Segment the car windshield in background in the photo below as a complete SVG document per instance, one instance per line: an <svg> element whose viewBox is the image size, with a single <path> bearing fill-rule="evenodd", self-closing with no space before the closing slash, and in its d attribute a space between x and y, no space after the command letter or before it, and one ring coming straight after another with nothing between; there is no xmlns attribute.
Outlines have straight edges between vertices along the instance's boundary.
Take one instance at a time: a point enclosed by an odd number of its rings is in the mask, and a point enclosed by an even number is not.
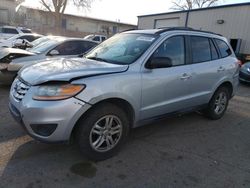
<svg viewBox="0 0 250 188"><path fill-rule="evenodd" d="M44 42L48 42L46 41L50 40L50 38L46 36L44 37L42 37L35 40L31 42L32 46L34 47Z"/></svg>
<svg viewBox="0 0 250 188"><path fill-rule="evenodd" d="M11 41L11 40L19 38L21 35L13 35L13 36L7 39L7 40Z"/></svg>
<svg viewBox="0 0 250 188"><path fill-rule="evenodd" d="M91 51L85 56L86 58L91 59L117 64L130 64L132 63L140 57L151 45L155 40L157 37L157 35L135 34L130 33L124 34L119 34L109 39L102 43Z"/></svg>
<svg viewBox="0 0 250 188"><path fill-rule="evenodd" d="M60 42L57 40L51 40L53 39L46 41L39 44L40 45L35 46L27 51L31 51L30 52L41 54L39 53L44 53L50 49L54 46Z"/></svg>

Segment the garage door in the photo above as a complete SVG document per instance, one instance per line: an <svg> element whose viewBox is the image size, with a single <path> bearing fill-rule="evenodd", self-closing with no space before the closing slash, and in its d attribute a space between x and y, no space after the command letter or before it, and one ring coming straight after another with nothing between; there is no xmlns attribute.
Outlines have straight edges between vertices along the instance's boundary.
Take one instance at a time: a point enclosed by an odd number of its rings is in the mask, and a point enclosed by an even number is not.
<svg viewBox="0 0 250 188"><path fill-rule="evenodd" d="M166 19L161 19L155 20L155 28L170 27L178 27L179 25L179 18L170 18Z"/></svg>

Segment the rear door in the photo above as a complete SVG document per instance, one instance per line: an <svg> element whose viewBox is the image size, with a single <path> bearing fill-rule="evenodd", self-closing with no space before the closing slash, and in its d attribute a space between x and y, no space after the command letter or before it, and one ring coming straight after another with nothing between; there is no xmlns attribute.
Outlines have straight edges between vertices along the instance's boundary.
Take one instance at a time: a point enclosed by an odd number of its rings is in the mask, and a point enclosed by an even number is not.
<svg viewBox="0 0 250 188"><path fill-rule="evenodd" d="M174 36L165 40L155 51L151 56L148 61L153 57L166 57L170 59L172 63L172 67L164 68L157 68L151 69L143 68L142 73L142 99L141 106L140 119L146 119L187 108L190 106L188 97L190 94L191 79L190 78L191 70L189 66L186 62L185 37L183 36Z"/></svg>
<svg viewBox="0 0 250 188"><path fill-rule="evenodd" d="M221 64L219 53L212 38L205 37L201 36L190 36L189 38L190 44L190 48L192 63L190 67L192 70L192 87L191 85L192 99L193 103L195 106L204 104L208 103L215 86L223 76L223 72L221 70L220 72Z"/></svg>
<svg viewBox="0 0 250 188"><path fill-rule="evenodd" d="M221 56L221 65L219 71L222 71L220 72L224 73L225 77L230 78L228 79L232 78L233 75L237 75L238 65L238 61L234 54L232 49L230 49L229 44L227 44L224 40L218 39L214 39L215 43L216 43Z"/></svg>

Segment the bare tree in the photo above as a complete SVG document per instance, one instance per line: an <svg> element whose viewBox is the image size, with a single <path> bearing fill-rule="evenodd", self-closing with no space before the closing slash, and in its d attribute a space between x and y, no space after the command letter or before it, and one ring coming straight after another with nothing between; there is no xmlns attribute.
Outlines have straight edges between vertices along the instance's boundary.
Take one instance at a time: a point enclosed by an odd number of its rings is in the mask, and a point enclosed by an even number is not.
<svg viewBox="0 0 250 188"><path fill-rule="evenodd" d="M94 0L39 0L41 4L46 10L55 15L55 24L57 31L58 32L59 32L61 27L62 21L62 17L64 13L66 8L69 4L73 4L75 7L79 8L90 9L91 7L91 5Z"/></svg>
<svg viewBox="0 0 250 188"><path fill-rule="evenodd" d="M172 2L174 6L173 5L172 9L177 10L188 10L196 8L199 8L210 7L214 5L220 1L221 0L176 0Z"/></svg>

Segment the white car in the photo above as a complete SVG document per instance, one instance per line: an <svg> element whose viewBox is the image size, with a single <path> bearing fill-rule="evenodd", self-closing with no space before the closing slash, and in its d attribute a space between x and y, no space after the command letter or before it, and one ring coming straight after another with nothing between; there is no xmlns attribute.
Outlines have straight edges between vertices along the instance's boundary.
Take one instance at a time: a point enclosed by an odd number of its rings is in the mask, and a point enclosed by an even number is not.
<svg viewBox="0 0 250 188"><path fill-rule="evenodd" d="M24 48L26 44L26 43L30 43L35 40L41 37L42 37L42 35L29 33L26 34L22 33L23 34L18 34L13 36L6 40L0 40L0 47L13 47Z"/></svg>
<svg viewBox="0 0 250 188"><path fill-rule="evenodd" d="M20 69L24 66L32 65L41 61L46 61L55 58L69 58L73 57L74 58L78 57L83 56L84 53L88 51L94 47L99 43L79 38L55 37L51 37L51 39L41 43L28 50L17 49L13 48L2 48L0 51L0 82L3 84L10 84L13 80ZM52 67L47 66L51 69Z"/></svg>
<svg viewBox="0 0 250 188"><path fill-rule="evenodd" d="M94 41L100 43L106 40L107 38L107 37L103 35L99 35L91 34L93 35L88 35L83 38L86 39Z"/></svg>
<svg viewBox="0 0 250 188"><path fill-rule="evenodd" d="M4 39L5 40L15 35L23 33L32 33L32 31L30 29L22 27L6 26L1 26L0 29L0 39Z"/></svg>

